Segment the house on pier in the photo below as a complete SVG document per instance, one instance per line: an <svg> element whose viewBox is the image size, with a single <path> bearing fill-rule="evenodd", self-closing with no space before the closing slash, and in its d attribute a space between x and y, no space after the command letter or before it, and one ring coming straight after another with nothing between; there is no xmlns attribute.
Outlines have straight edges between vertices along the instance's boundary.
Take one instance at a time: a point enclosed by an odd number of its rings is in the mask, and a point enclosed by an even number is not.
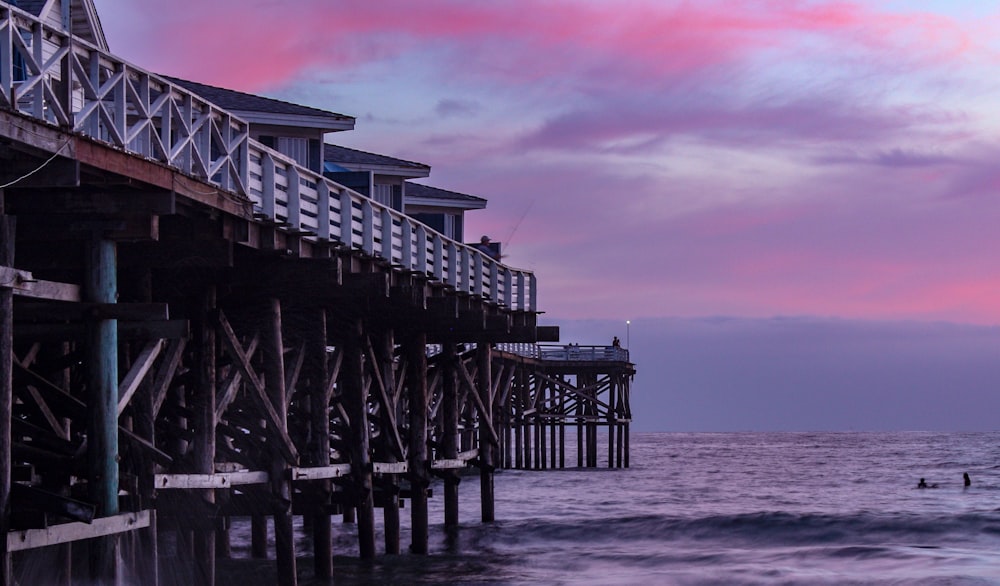
<svg viewBox="0 0 1000 586"><path fill-rule="evenodd" d="M300 164L368 197L381 204L412 217L447 237L460 242L464 240L464 215L466 211L486 208L487 201L483 198L415 183L410 180L428 178L431 171L430 165L323 142L328 133L354 130L355 118L329 111L179 78L168 77L171 81L236 114L249 123L251 137L291 158Z"/></svg>
<svg viewBox="0 0 1000 586"><path fill-rule="evenodd" d="M171 81L197 94L248 122L251 138L291 158L301 165L315 172L322 172L324 139L327 133L354 130L355 118L350 116L270 98L173 77L166 77Z"/></svg>

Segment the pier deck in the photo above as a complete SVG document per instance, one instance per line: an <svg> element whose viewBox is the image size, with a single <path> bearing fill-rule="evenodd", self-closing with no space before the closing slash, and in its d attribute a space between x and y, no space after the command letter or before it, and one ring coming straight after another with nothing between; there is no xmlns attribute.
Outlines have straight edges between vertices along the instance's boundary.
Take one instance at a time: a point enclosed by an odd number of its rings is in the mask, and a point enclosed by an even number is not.
<svg viewBox="0 0 1000 586"><path fill-rule="evenodd" d="M295 584L297 571L292 515L308 518L317 577L331 577L331 517L338 514L357 523L360 555L367 559L377 554L374 516L384 514L383 552L400 552L400 499L410 500L411 553L427 553L427 490L432 476L444 478L445 526L458 525L458 471L474 465L480 471L483 521L494 520L493 474L496 467L553 468L568 426L578 431L578 466L597 466L597 426L609 428L608 466L628 466L629 382L635 369L622 349L563 347L565 355L535 343L558 340L557 329L537 326L536 277L492 258L312 171L250 137L245 122L170 81L140 69L11 5L0 2L0 425L0 537L0 586L17 583L28 556L41 551L50 559L50 583L161 583L158 535L175 533L174 563L186 565L197 584L218 584L215 558L228 556L227 526L233 516L253 518L255 556L267 555L266 520L271 519L279 583Z"/></svg>

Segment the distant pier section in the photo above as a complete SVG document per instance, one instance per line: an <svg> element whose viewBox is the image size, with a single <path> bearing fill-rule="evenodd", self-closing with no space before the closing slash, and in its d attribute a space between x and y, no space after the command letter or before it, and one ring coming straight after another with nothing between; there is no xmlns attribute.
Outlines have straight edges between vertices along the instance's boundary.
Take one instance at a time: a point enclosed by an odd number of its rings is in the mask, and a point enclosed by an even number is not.
<svg viewBox="0 0 1000 586"><path fill-rule="evenodd" d="M459 525L458 483L463 476L479 475L482 522L495 521L494 472L500 468L546 469L566 466L567 452L575 445L577 467L629 466L630 384L636 369L624 347L560 345L558 327L538 326L537 277L465 242L464 213L486 207L484 198L414 183L430 176L430 166L329 144L326 135L354 128L353 117L154 74L110 53L91 0L0 2L0 535L0 586L35 584L228 584L215 561L231 557L230 530L234 521L250 523L253 557L274 556L278 584L295 585L304 553L309 553L317 578L334 577L333 535L340 520L356 524L360 557L401 553L401 527L409 526L411 554L428 553L428 498L443 498L447 531ZM306 527L308 552L297 551L297 527Z"/></svg>

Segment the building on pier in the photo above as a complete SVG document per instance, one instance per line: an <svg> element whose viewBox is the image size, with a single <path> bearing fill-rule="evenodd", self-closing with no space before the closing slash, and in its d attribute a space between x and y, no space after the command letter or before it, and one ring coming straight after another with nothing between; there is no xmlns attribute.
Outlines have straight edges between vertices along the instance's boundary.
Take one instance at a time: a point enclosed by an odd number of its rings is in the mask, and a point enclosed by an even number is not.
<svg viewBox="0 0 1000 586"><path fill-rule="evenodd" d="M157 567L168 562L184 584L217 584L215 558L228 555L227 526L232 517L252 518L254 555L266 555L267 522L271 524L280 584L297 582L293 515L308 517L317 576L331 576L332 515L344 515L356 522L361 557L376 555L375 514L383 514L382 551L400 551L401 499L408 499L411 552L427 553L427 502L432 476L442 478L446 528L458 524L458 471L478 469L484 522L494 520L493 473L498 466L547 467L568 430L575 430L587 465L597 465L599 427L609 429L608 465L628 465L628 354L576 347L563 358L536 343L559 340L556 329L537 326L536 275L495 260L407 214L326 177L305 130L304 142L284 141L184 85L133 66L105 49L96 13L88 0L0 3L0 430L0 521L0 584L167 583ZM176 547L159 549L158 538L167 533ZM353 118L316 111L337 118L346 130ZM43 555L45 564L24 563Z"/></svg>

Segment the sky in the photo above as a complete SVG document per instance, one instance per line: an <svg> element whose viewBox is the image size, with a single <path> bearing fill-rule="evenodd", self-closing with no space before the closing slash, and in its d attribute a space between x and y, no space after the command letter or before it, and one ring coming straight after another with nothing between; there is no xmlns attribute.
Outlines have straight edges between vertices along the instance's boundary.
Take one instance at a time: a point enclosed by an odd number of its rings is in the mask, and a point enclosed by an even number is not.
<svg viewBox="0 0 1000 586"><path fill-rule="evenodd" d="M467 236L489 235L503 244L507 263L537 273L542 323L561 325L564 341L604 344L614 335L628 339L639 371L633 388L637 430L854 429L1000 429L996 397L1000 397L1000 126L1000 8L994 2L753 0L747 1L510 0L502 2L452 0L296 1L293 10L279 0L174 0L167 11L155 0L95 0L112 52L150 70L357 116L356 130L328 136L327 141L432 165L429 185L487 198L488 208L467 215Z"/></svg>

